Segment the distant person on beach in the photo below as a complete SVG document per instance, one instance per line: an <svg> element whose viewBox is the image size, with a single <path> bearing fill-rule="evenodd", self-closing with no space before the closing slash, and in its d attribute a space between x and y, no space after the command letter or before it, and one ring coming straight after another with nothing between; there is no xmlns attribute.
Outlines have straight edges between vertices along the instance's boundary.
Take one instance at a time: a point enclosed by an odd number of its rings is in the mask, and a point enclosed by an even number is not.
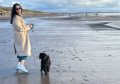
<svg viewBox="0 0 120 84"><path fill-rule="evenodd" d="M0 15L3 15L1 11Z"/></svg>
<svg viewBox="0 0 120 84"><path fill-rule="evenodd" d="M30 29L34 26L32 24L26 25L25 21L23 20L22 13L22 8L20 4L16 3L15 3L12 8L11 15L11 19L10 23L12 24L13 28L14 45L14 49L15 53L16 54L18 59L18 63L16 67L16 70L20 70L24 72L28 72L28 71L25 67L24 65L27 57L30 56L31 56L31 46L28 33Z"/></svg>

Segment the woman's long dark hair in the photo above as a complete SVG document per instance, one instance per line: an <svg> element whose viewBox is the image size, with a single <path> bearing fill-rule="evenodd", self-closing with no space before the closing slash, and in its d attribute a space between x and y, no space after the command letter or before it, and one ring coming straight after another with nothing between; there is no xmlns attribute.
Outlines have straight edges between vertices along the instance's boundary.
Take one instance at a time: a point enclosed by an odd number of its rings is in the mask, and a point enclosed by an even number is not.
<svg viewBox="0 0 120 84"><path fill-rule="evenodd" d="M15 15L18 15L16 11L16 6L20 6L21 7L21 10L22 10L22 8L20 4L17 3L15 3L12 8L12 11L11 11L11 21L10 22L11 25L13 21L13 19ZM22 12L22 11L21 12Z"/></svg>

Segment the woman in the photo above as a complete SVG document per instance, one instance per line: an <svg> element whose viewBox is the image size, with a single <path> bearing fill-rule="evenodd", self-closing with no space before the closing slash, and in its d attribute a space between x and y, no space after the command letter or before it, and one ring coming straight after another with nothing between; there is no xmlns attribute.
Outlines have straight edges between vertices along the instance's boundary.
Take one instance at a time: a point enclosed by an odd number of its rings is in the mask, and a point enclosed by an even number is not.
<svg viewBox="0 0 120 84"><path fill-rule="evenodd" d="M25 72L29 72L28 71L25 67L24 65L26 60L27 56L31 56L31 47L29 38L28 33L28 31L32 28L32 24L28 25L25 24L25 22L22 17L22 8L20 4L16 3L13 5L13 7L11 13L11 20L10 22L13 26L13 30L14 36L13 34L14 40L14 47L15 53L17 56L18 60L19 60L17 65L16 70L21 70Z"/></svg>

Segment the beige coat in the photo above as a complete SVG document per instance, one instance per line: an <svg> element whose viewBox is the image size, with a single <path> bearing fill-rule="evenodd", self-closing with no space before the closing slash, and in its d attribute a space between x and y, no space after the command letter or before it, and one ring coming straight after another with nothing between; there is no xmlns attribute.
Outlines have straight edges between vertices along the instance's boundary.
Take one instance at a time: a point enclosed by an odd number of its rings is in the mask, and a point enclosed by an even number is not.
<svg viewBox="0 0 120 84"><path fill-rule="evenodd" d="M13 27L13 31L14 35L13 34L14 40L14 44L15 54L17 54L17 56L31 56L31 47L28 33L28 29L29 31L30 29L29 25L26 25L25 21L22 19L23 18L17 15L13 18L13 24L12 22Z"/></svg>

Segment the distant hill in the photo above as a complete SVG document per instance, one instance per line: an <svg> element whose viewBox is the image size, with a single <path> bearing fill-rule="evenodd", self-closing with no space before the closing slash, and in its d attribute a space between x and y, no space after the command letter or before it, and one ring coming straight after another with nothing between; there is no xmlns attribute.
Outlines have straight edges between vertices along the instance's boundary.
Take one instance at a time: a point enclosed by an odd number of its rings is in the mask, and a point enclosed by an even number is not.
<svg viewBox="0 0 120 84"><path fill-rule="evenodd" d="M23 9L23 15L37 15L44 14L48 14L50 13L39 11L31 10L27 9ZM1 7L0 5L0 15L10 15L11 13L11 9L13 8L9 7Z"/></svg>
<svg viewBox="0 0 120 84"><path fill-rule="evenodd" d="M0 5L0 13L5 14L10 14L11 8L7 7L1 7Z"/></svg>

